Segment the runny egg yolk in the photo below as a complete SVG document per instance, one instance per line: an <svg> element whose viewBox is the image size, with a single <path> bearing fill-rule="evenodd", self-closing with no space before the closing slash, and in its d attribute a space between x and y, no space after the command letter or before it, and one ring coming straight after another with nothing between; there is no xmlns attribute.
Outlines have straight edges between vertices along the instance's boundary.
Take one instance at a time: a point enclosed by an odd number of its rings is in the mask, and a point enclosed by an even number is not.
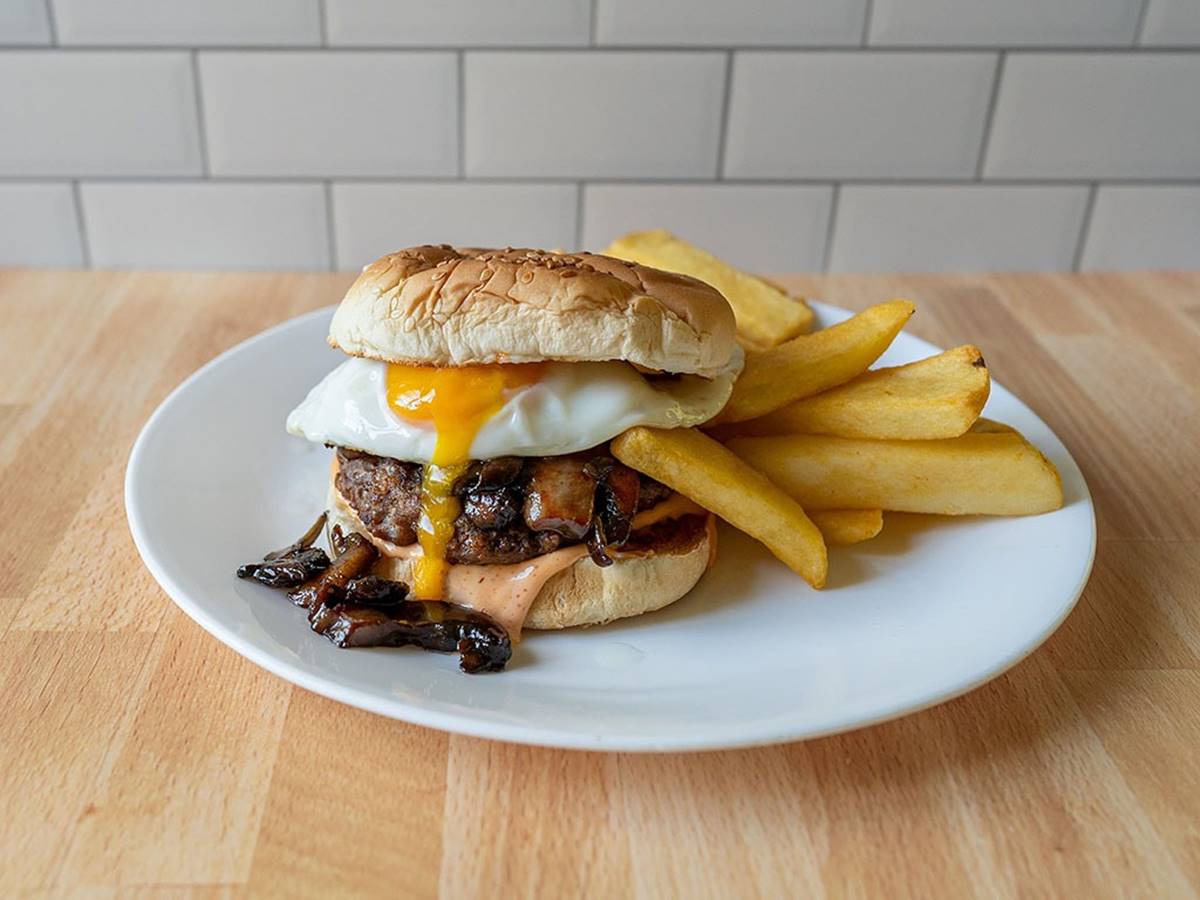
<svg viewBox="0 0 1200 900"><path fill-rule="evenodd" d="M544 364L525 364L498 364L448 368L388 364L386 376L387 397L390 408L407 421L431 423L437 434L432 459L423 469L421 497L422 513L418 528L418 540L423 553L414 560L412 591L418 599L441 599L448 567L446 552L461 505L453 493L454 483L466 472L474 439L483 425L503 407L512 393L535 383L543 376Z"/></svg>

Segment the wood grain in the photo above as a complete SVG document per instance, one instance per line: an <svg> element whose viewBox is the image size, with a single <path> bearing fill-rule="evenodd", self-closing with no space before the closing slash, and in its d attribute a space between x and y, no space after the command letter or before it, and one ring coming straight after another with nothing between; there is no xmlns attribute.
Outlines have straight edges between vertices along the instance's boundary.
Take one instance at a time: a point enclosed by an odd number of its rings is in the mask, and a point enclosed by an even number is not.
<svg viewBox="0 0 1200 900"><path fill-rule="evenodd" d="M125 524L121 486L129 447L147 416L175 384L214 355L265 327L340 298L348 276L0 272L0 689L0 894L74 897L411 896L665 897L800 896L1195 896L1200 887L1200 393L1194 371L1200 352L1200 273L950 276L781 276L795 290L855 309L899 295L919 304L910 331L943 345L982 345L994 375L1036 408L1075 453L1095 494L1101 538L1095 574L1076 611L1042 649L1004 676L965 697L896 722L806 743L724 753L642 756L551 751L441 734L340 706L276 680L209 638L173 607L139 563Z"/></svg>

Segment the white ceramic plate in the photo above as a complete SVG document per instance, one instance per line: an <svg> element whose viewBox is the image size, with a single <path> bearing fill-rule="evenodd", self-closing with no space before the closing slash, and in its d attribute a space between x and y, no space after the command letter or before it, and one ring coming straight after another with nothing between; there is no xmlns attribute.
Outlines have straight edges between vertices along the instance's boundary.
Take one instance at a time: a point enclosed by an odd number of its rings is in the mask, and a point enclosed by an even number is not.
<svg viewBox="0 0 1200 900"><path fill-rule="evenodd" d="M458 672L457 657L406 649L340 650L309 630L304 615L275 591L234 578L235 567L295 538L323 507L329 451L285 434L282 420L311 387L343 358L323 342L332 310L321 310L266 331L213 360L175 390L148 421L132 450L125 484L130 528L145 563L171 598L203 628L244 656L297 685L351 705L419 724L477 736L551 746L614 750L687 750L755 745L829 734L912 712L965 692L1008 669L1039 645L1070 612L1087 579L1096 545L1093 509L1085 481L1066 449L1039 417L996 383L986 413L1017 427L1054 460L1063 477L1067 504L1052 515L1008 519L889 516L882 536L856 548L832 549L828 589L813 592L755 542L723 526L717 563L692 593L666 610L598 628L527 635L504 673L470 676ZM881 362L895 365L937 352L930 344L902 333ZM816 303L820 325L846 319L847 312Z"/></svg>

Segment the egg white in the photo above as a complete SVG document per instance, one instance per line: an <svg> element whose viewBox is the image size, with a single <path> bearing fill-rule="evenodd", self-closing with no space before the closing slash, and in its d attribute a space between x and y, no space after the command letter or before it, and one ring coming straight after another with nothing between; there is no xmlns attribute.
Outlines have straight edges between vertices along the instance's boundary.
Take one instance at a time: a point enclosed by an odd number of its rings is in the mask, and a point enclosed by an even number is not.
<svg viewBox="0 0 1200 900"><path fill-rule="evenodd" d="M548 362L543 379L510 395L502 408L481 427L471 447L471 459L485 459L508 455L527 456L562 455L600 445L633 426L684 427L699 424L715 416L725 404L744 360L739 348L727 368L712 379L689 375L649 380L625 362ZM393 411L386 398L386 363L353 357L329 373L287 417L287 431L310 441L334 444L381 456L426 464L431 459L437 435L431 423L406 421Z"/></svg>

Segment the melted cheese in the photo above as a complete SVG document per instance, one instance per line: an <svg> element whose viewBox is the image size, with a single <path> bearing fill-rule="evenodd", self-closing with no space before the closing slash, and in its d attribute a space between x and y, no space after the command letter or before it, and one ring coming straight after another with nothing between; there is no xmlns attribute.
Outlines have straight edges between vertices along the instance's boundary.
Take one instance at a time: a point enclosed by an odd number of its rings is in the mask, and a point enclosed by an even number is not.
<svg viewBox="0 0 1200 900"><path fill-rule="evenodd" d="M707 515L707 511L690 499L678 493L673 493L664 501L648 509L637 513L632 521L632 529L636 530L647 527L667 519L679 518L688 515Z"/></svg>

